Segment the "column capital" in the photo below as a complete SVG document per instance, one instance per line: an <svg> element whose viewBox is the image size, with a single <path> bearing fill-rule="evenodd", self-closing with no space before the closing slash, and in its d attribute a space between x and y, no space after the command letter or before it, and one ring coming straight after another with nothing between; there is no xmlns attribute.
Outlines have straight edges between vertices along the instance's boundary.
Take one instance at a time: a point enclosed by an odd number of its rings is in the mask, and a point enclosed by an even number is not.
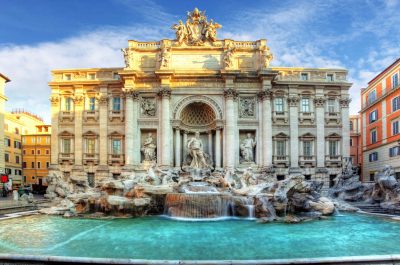
<svg viewBox="0 0 400 265"><path fill-rule="evenodd" d="M127 89L123 91L123 95L124 93L125 98L129 99L138 100L139 98L139 92L131 89Z"/></svg>
<svg viewBox="0 0 400 265"><path fill-rule="evenodd" d="M171 89L169 88L161 88L158 92L158 96L161 98L167 97L165 98L170 98L171 94Z"/></svg>
<svg viewBox="0 0 400 265"><path fill-rule="evenodd" d="M82 105L84 102L84 96L82 95L75 95L73 99L75 105Z"/></svg>
<svg viewBox="0 0 400 265"><path fill-rule="evenodd" d="M262 100L271 99L273 95L273 94L271 90L269 89L265 89L258 93L258 96L259 100L264 101Z"/></svg>
<svg viewBox="0 0 400 265"><path fill-rule="evenodd" d="M339 101L341 107L344 108L348 108L351 101L351 99L349 98L341 98Z"/></svg>
<svg viewBox="0 0 400 265"><path fill-rule="evenodd" d="M60 101L60 97L57 95L51 95L49 99L51 103L51 105L56 106L58 105Z"/></svg>
<svg viewBox="0 0 400 265"><path fill-rule="evenodd" d="M103 105L108 103L109 97L107 95L101 94L103 95L99 95L97 98L98 101L100 105Z"/></svg>
<svg viewBox="0 0 400 265"><path fill-rule="evenodd" d="M287 99L288 103L290 107L297 107L300 99L298 96L289 96Z"/></svg>
<svg viewBox="0 0 400 265"><path fill-rule="evenodd" d="M324 97L317 97L314 99L314 103L316 107L324 107L326 100Z"/></svg>
<svg viewBox="0 0 400 265"><path fill-rule="evenodd" d="M226 88L228 89L224 89L224 97L227 99L236 99L238 95L238 94L235 89L231 88Z"/></svg>

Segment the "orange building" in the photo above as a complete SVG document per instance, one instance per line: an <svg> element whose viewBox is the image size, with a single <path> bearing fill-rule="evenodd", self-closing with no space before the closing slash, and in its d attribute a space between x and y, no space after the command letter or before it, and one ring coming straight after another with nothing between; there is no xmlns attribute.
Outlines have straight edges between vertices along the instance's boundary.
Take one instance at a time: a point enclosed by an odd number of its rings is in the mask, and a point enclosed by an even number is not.
<svg viewBox="0 0 400 265"><path fill-rule="evenodd" d="M374 177L375 172L383 168L384 165L391 165L395 170L397 177L400 177L400 84L399 80L400 76L400 58L399 58L368 83L368 87L361 90L362 108L360 112L362 128L362 153L363 161L362 163L363 181L372 181Z"/></svg>
<svg viewBox="0 0 400 265"><path fill-rule="evenodd" d="M350 115L350 155L352 162L353 165L357 166L361 166L362 162L362 158L361 153L362 152L361 147L361 120L359 115Z"/></svg>
<svg viewBox="0 0 400 265"><path fill-rule="evenodd" d="M46 178L48 174L48 168L50 164L51 152L51 125L36 125L36 132L31 134L27 134L22 136L22 166L23 170L24 182L29 185L29 184L43 186L47 186Z"/></svg>

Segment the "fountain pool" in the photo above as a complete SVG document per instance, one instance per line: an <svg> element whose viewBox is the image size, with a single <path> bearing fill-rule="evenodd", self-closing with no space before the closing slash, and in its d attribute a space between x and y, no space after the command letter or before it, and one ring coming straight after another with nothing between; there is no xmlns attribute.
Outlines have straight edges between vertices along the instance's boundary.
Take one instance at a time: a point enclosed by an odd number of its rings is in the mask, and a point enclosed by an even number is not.
<svg viewBox="0 0 400 265"><path fill-rule="evenodd" d="M92 219L67 219L55 216L38 215L0 221L0 253L31 255L42 255L80 257L149 259L156 260L226 260L296 258L353 256L358 255L379 255L400 253L400 246L398 242L400 227L400 222L356 214L347 214L340 216L333 216L323 221L313 221L297 224L271 223L263 224L252 221L235 219L220 221L189 222L172 220L165 217L145 217L141 218L104 220Z"/></svg>

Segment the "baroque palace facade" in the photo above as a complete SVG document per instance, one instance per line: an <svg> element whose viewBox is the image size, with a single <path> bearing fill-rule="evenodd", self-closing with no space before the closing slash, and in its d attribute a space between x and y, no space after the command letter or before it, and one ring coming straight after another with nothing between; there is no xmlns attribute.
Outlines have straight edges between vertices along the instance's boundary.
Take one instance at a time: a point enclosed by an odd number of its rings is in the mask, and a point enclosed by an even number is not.
<svg viewBox="0 0 400 265"><path fill-rule="evenodd" d="M52 129L51 168L54 172L63 172L64 176L88 178L90 184L107 177L144 173L153 162L163 169L185 169L192 163L190 156L194 149L200 150L197 154L212 170L235 169L252 167L256 172L268 172L280 179L293 172L303 173L306 178L324 180L327 187L331 179L341 172L343 158L349 157L349 89L351 84L346 81L348 71L340 69L271 67L270 62L273 58L265 40L252 41L216 40L216 30L222 26L207 19L203 12L196 10L189 12L185 25L182 21L172 27L176 32L176 39L153 42L128 41L128 48L122 49L125 60L125 68L64 69L52 71L51 96Z"/></svg>

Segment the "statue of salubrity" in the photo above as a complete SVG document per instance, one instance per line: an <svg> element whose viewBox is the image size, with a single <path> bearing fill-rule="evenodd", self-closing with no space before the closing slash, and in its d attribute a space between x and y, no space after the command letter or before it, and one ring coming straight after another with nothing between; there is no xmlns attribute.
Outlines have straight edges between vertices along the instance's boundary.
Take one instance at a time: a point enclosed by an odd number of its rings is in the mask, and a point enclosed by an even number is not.
<svg viewBox="0 0 400 265"><path fill-rule="evenodd" d="M254 162L254 148L256 145L256 141L252 138L252 134L251 133L247 133L246 138L241 141L240 148L241 158L242 162L245 162L250 163Z"/></svg>
<svg viewBox="0 0 400 265"><path fill-rule="evenodd" d="M156 145L153 138L152 133L148 133L148 135L145 140L141 149L141 150L143 153L144 157L144 161L156 161L156 151L155 151L157 146Z"/></svg>

